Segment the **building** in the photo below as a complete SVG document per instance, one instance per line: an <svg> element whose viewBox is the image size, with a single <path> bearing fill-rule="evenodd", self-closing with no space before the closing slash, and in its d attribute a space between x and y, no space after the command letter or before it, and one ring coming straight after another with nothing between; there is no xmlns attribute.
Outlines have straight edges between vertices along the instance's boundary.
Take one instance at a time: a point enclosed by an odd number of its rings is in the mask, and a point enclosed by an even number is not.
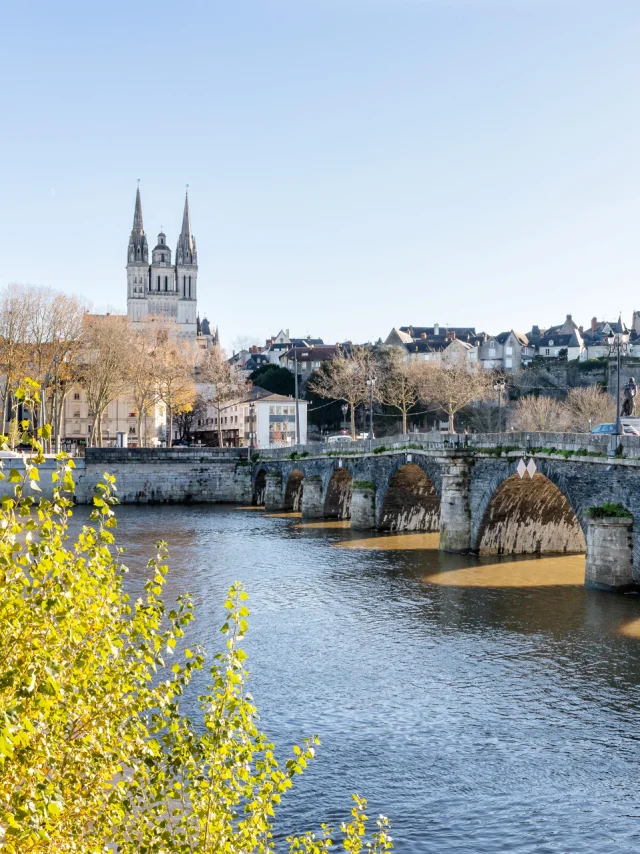
<svg viewBox="0 0 640 854"><path fill-rule="evenodd" d="M135 203L133 225L129 240L127 252L127 314L131 322L138 323L150 316L170 321L176 324L182 336L194 340L202 347L216 346L218 342L217 331L212 333L207 318L200 323L197 306L198 267L196 242L192 232L188 193L185 198L181 230L178 238L174 262L165 232L159 233L149 261L149 251L147 237L144 230L140 191L138 186Z"/></svg>
<svg viewBox="0 0 640 854"><path fill-rule="evenodd" d="M338 345L320 345L322 346L302 347L296 346L289 349L280 357L280 366L287 369L294 375L297 369L299 387L302 392L314 371L319 370L324 362L333 359L339 349Z"/></svg>
<svg viewBox="0 0 640 854"><path fill-rule="evenodd" d="M296 404L294 398L276 394L255 385L241 400L231 402L220 409L220 414L215 406L208 406L205 414L196 428L197 441L209 445L218 445L218 417L220 421L223 447L249 447L252 443L250 433L254 433L253 446L257 448L287 447L296 444ZM298 404L300 443L307 444L307 401L299 399Z"/></svg>
<svg viewBox="0 0 640 854"><path fill-rule="evenodd" d="M580 359L584 358L585 347L580 328L572 319L568 313L564 323L542 331L536 327L526 336L529 340L534 341L538 355L544 359L559 358L565 357L569 360Z"/></svg>
<svg viewBox="0 0 640 854"><path fill-rule="evenodd" d="M393 328L383 343L387 346L394 346L402 349L406 354L405 358L409 360L430 361L449 361L456 355L464 354L470 364L477 364L479 347L485 340L487 336L483 333L477 333L474 327L442 327L437 323L432 327L421 327L405 326L398 328Z"/></svg>
<svg viewBox="0 0 640 854"><path fill-rule="evenodd" d="M479 346L479 358L484 368L512 372L528 365L535 355L535 348L529 341L528 337L523 333L513 330L489 337Z"/></svg>

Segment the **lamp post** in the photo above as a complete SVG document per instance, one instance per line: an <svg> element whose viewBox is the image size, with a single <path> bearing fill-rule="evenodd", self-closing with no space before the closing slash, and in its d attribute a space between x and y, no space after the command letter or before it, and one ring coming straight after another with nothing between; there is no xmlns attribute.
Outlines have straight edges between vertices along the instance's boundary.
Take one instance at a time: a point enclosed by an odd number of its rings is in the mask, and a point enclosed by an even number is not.
<svg viewBox="0 0 640 854"><path fill-rule="evenodd" d="M249 440L248 457L250 461L252 456L254 449L254 438L255 434L254 430L255 410L255 403L251 402L249 406Z"/></svg>
<svg viewBox="0 0 640 854"><path fill-rule="evenodd" d="M498 394L498 433L502 433L501 403L502 395L506 388L506 381L501 378L495 381L493 385L494 389Z"/></svg>
<svg viewBox="0 0 640 854"><path fill-rule="evenodd" d="M616 352L617 370L616 407L616 416L615 433L616 437L621 435L622 431L620 417L620 383L621 361L621 353L628 350L629 333L625 331L616 333L610 332L606 339L609 347L610 354ZM617 440L616 442L616 451L617 449Z"/></svg>
<svg viewBox="0 0 640 854"><path fill-rule="evenodd" d="M300 445L299 411L298 394L298 383L297 360L297 350L294 346L294 383L295 405L295 429L296 445Z"/></svg>
<svg viewBox="0 0 640 854"><path fill-rule="evenodd" d="M367 380L367 385L369 392L369 450L371 452L373 436L373 398L376 380L376 376L372 374Z"/></svg>
<svg viewBox="0 0 640 854"><path fill-rule="evenodd" d="M346 420L348 411L349 410L349 406L347 403L343 403L341 407L341 408L343 415L343 425L346 424Z"/></svg>

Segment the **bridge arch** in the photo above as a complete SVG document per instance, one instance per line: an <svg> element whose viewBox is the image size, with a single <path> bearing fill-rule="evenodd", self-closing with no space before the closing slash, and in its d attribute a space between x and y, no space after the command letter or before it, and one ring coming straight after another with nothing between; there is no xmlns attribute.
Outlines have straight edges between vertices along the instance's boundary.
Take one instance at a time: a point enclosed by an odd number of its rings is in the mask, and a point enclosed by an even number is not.
<svg viewBox="0 0 640 854"><path fill-rule="evenodd" d="M325 518L342 520L351 518L352 487L353 477L349 470L341 466L336 466L329 478L324 490L324 497L323 514Z"/></svg>
<svg viewBox="0 0 640 854"><path fill-rule="evenodd" d="M497 476L485 491L483 501L479 507L473 549L480 554L526 554L583 553L587 550L581 509L575 506L563 477L541 460L533 479L527 473L522 479L515 470L518 461L514 461L505 477Z"/></svg>
<svg viewBox="0 0 640 854"><path fill-rule="evenodd" d="M440 510L440 500L434 482L423 466L416 462L400 461L392 470L385 490L381 497L378 511L377 526L380 530L399 531L424 531L431 532L439 530Z"/></svg>
<svg viewBox="0 0 640 854"><path fill-rule="evenodd" d="M302 505L304 472L300 468L295 468L290 472L286 481L286 485L284 495L284 511L290 511L297 512L301 511Z"/></svg>
<svg viewBox="0 0 640 854"><path fill-rule="evenodd" d="M256 506L261 506L265 504L266 484L266 476L267 472L266 469L262 467L258 469L254 478L252 492L252 504Z"/></svg>

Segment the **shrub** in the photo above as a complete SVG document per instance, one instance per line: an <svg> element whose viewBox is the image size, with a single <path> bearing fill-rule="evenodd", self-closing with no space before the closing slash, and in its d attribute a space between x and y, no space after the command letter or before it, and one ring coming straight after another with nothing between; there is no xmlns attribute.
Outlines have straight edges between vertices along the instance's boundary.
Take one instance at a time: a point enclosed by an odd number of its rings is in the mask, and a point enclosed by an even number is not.
<svg viewBox="0 0 640 854"><path fill-rule="evenodd" d="M251 854L273 850L272 823L282 796L313 757L319 739L312 737L295 747L282 768L267 737L258 727L257 711L246 689L245 653L241 647L248 619L247 596L239 583L232 586L224 606L226 649L215 655L196 721L183 715L181 702L194 674L204 668L204 650L187 648L165 665L195 614L188 594L179 598L174 609L167 610L161 598L168 571L164 545L151 560L143 595L133 603L123 589L126 570L114 545L114 478L106 474L97 488L91 519L95 527L85 526L74 543L67 543L68 519L72 512L73 460L58 454L54 499L34 505L32 492L39 493L38 464L44 461L41 442L28 436L32 449L22 473L12 468L7 479L15 485L15 498L3 498L0 518L0 618L3 629L3 652L0 662L0 846L6 854L117 851L121 854L180 852ZM350 819L339 832L346 850L358 851L370 841L372 851L383 852L392 847L385 818L368 834L364 800L356 797ZM323 825L321 836L307 835L288 839L290 851L317 854L326 850L334 833ZM37 404L37 390L31 383L19 398ZM40 440L50 437L47 426L37 432Z"/></svg>
<svg viewBox="0 0 640 854"><path fill-rule="evenodd" d="M588 508L585 514L590 518L632 518L632 513L619 503L608 503L606 502L601 505Z"/></svg>

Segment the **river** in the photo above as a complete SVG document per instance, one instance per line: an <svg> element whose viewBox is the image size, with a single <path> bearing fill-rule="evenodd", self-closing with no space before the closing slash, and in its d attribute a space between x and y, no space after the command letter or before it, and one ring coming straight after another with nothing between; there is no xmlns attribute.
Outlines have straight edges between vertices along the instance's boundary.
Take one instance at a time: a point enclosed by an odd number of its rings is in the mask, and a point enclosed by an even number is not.
<svg viewBox="0 0 640 854"><path fill-rule="evenodd" d="M171 554L167 599L187 589L193 593L198 613L189 636L218 651L223 598L231 581L242 580L250 596L250 628L246 643L252 691L261 713L263 727L275 741L281 759L293 742L316 732L323 743L314 762L284 806L278 825L279 837L290 830L317 829L322 820L337 824L348 813L352 790L368 797L371 813L389 815L397 851L445 854L640 852L640 598L585 591L582 586L583 557L498 560L440 554L436 535L356 533L339 523L304 524L293 516L267 516L254 510L201 506L119 507L118 542L125 547L132 590L142 587L146 562L158 538L167 540Z"/></svg>

